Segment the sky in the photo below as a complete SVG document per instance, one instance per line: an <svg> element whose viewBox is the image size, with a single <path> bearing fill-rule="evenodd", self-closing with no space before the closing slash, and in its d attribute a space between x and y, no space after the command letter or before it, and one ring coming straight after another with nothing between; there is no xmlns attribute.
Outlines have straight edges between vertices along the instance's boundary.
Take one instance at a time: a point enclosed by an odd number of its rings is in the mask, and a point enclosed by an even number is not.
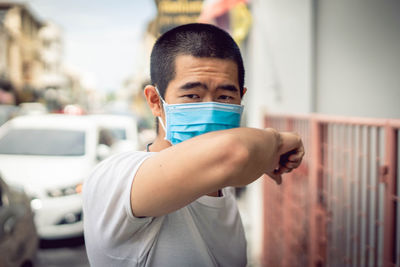
<svg viewBox="0 0 400 267"><path fill-rule="evenodd" d="M62 28L64 46L63 61L68 68L78 72L82 75L83 81L88 86L108 92L118 89L125 80L134 73L136 60L140 41L149 21L156 16L156 8L153 0L28 0L27 2L38 18L44 21L51 20Z"/></svg>

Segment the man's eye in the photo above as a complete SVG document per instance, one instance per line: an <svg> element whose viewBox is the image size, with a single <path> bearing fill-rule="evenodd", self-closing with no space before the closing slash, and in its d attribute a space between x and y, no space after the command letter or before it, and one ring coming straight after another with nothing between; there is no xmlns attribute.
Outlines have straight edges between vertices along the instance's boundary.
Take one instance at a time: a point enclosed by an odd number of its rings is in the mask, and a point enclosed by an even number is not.
<svg viewBox="0 0 400 267"><path fill-rule="evenodd" d="M234 98L230 96L224 95L222 95L218 97L218 99L223 100L233 100Z"/></svg>
<svg viewBox="0 0 400 267"><path fill-rule="evenodd" d="M189 95L184 95L185 98L196 99L201 98L196 94L187 94Z"/></svg>

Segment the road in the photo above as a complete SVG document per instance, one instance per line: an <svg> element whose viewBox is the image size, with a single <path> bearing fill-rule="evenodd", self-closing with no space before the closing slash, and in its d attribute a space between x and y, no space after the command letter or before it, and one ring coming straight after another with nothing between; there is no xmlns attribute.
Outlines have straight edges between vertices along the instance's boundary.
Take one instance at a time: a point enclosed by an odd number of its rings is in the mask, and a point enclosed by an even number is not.
<svg viewBox="0 0 400 267"><path fill-rule="evenodd" d="M83 238L76 238L74 239L65 240L47 241L41 241L40 247L42 247L38 250L37 261L35 266L40 267L68 267L72 266L77 267L90 267L87 257L85 249L84 242Z"/></svg>

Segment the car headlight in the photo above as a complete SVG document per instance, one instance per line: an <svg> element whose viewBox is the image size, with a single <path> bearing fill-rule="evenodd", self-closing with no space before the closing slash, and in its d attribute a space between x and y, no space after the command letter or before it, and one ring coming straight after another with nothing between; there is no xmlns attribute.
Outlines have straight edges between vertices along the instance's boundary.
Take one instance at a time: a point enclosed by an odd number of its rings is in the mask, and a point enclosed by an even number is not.
<svg viewBox="0 0 400 267"><path fill-rule="evenodd" d="M32 210L34 211L38 210L42 208L42 201L40 199L34 198L33 198L30 203Z"/></svg>
<svg viewBox="0 0 400 267"><path fill-rule="evenodd" d="M82 183L80 183L78 184L73 186L69 186L69 187L55 189L47 190L47 195L50 197L57 197L66 196L70 195L77 194L81 193L82 189Z"/></svg>

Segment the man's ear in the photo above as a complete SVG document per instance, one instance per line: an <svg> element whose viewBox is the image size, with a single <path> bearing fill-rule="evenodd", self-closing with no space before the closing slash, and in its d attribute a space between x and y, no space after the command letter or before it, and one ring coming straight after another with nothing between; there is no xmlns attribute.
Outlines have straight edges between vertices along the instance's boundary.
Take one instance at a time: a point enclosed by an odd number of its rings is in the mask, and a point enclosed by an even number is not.
<svg viewBox="0 0 400 267"><path fill-rule="evenodd" d="M157 92L155 87L151 85L147 85L144 90L144 94L147 102L151 110L153 115L156 117L160 117L162 112L161 102L160 97Z"/></svg>
<svg viewBox="0 0 400 267"><path fill-rule="evenodd" d="M243 89L242 100L244 96L247 91L247 89L245 86Z"/></svg>

